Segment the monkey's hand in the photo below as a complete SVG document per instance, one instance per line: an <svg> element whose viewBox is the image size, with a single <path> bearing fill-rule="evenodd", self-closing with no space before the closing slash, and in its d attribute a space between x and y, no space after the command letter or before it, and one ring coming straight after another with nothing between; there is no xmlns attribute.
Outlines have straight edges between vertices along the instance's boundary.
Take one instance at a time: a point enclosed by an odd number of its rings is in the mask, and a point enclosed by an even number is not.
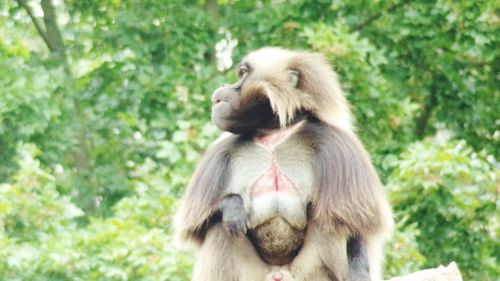
<svg viewBox="0 0 500 281"><path fill-rule="evenodd" d="M244 207L243 201L240 196L236 195L229 195L224 197L220 205L219 209L222 214L222 222L224 226L230 234L235 235L242 235L246 234L247 230L247 222L248 218Z"/></svg>
<svg viewBox="0 0 500 281"><path fill-rule="evenodd" d="M225 212L224 211L222 220L225 228L232 234L235 235L240 235L246 234L247 230L247 225L246 227L247 220L247 216L245 212L240 210L235 210L231 212Z"/></svg>

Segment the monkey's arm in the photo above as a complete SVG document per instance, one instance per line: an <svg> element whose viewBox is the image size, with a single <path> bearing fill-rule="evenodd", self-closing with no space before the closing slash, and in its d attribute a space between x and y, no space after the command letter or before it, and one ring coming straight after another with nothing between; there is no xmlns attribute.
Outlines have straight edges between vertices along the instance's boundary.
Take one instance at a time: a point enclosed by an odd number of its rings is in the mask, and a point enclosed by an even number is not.
<svg viewBox="0 0 500 281"><path fill-rule="evenodd" d="M314 165L316 187L311 206L311 216L313 221L325 231L333 231L347 238L347 251L349 267L348 281L370 280L369 275L374 276L379 273L378 262L372 262L373 251L367 254L368 249L378 248L383 242L385 235L389 233L392 226L392 215L378 176L363 146L354 134L325 124L311 122L305 129L306 135L313 136L312 142L315 148Z"/></svg>
<svg viewBox="0 0 500 281"><path fill-rule="evenodd" d="M177 242L182 242L191 241L199 244L204 241L208 228L217 220L221 217L217 217L225 187L229 178L229 164L231 152L231 148L234 147L237 137L232 134L220 140L210 149L207 152L198 166L192 178L184 195L181 200L179 208L174 220L175 234Z"/></svg>
<svg viewBox="0 0 500 281"><path fill-rule="evenodd" d="M375 233L384 228L391 218L387 218L386 209L389 209L381 183L365 149L354 134L319 122L310 122L303 132L308 136L313 136L311 141L314 148L314 155L313 170L315 174L315 194L312 201L311 210L312 219L321 226L327 229L343 233L347 237L366 234Z"/></svg>

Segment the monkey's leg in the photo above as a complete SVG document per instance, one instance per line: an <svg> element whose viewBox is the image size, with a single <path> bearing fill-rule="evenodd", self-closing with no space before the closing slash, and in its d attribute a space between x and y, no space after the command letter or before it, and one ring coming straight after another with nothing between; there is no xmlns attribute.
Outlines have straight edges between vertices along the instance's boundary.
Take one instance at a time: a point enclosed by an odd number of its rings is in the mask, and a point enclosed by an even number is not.
<svg viewBox="0 0 500 281"><path fill-rule="evenodd" d="M349 239L347 245L347 252L349 264L349 268L347 281L369 281L371 280L369 272L369 262L367 252L367 244L366 240L361 237L357 236Z"/></svg>
<svg viewBox="0 0 500 281"><path fill-rule="evenodd" d="M315 225L312 222L308 227L303 247L290 266L290 270L297 281L345 281L348 271L348 263L346 249L347 240L345 236L335 233L322 231Z"/></svg>
<svg viewBox="0 0 500 281"><path fill-rule="evenodd" d="M255 249L246 236L242 235L232 235L226 230L222 224L215 224L208 232L200 252L193 272L192 281L247 281L264 280L265 276L271 271L271 267L263 262L258 255Z"/></svg>
<svg viewBox="0 0 500 281"><path fill-rule="evenodd" d="M372 281L382 280L382 271L383 249L384 243L388 236L388 233L380 232L382 233L377 233L366 236L366 241L367 255L369 263L369 273Z"/></svg>

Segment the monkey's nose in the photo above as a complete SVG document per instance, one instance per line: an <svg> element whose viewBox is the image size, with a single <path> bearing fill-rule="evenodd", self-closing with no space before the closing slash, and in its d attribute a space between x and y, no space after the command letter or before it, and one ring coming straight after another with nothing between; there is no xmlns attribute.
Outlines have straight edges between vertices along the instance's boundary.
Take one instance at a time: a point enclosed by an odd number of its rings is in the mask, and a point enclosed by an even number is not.
<svg viewBox="0 0 500 281"><path fill-rule="evenodd" d="M282 277L283 277L281 273L275 273L273 276L273 280L276 281L282 281Z"/></svg>
<svg viewBox="0 0 500 281"><path fill-rule="evenodd" d="M222 86L216 90L212 96L212 102L214 105L224 101L227 101L227 88L226 88Z"/></svg>
<svg viewBox="0 0 500 281"><path fill-rule="evenodd" d="M212 102L214 105L219 103L223 101L220 94L217 92L213 94L212 97Z"/></svg>
<svg viewBox="0 0 500 281"><path fill-rule="evenodd" d="M234 89L230 87L221 87L216 90L212 96L212 100L213 104L217 104L223 102L227 102L231 103L233 101L237 98L237 91Z"/></svg>

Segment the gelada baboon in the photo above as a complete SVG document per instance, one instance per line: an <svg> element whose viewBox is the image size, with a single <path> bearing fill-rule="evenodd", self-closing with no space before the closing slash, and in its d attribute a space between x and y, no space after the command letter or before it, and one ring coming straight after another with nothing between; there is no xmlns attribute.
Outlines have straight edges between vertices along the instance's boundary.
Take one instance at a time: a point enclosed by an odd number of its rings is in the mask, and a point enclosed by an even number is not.
<svg viewBox="0 0 500 281"><path fill-rule="evenodd" d="M377 174L365 150L353 130L351 112L334 72L323 56L315 53L293 51L277 48L264 48L248 54L239 65L237 71L239 79L235 84L222 86L213 93L212 120L219 129L230 133L215 142L199 165L181 202L175 221L177 240L195 242L201 247L192 279L196 281L253 281L266 280L299 281L344 281L379 280L380 274L382 245L392 226L392 216Z"/></svg>

